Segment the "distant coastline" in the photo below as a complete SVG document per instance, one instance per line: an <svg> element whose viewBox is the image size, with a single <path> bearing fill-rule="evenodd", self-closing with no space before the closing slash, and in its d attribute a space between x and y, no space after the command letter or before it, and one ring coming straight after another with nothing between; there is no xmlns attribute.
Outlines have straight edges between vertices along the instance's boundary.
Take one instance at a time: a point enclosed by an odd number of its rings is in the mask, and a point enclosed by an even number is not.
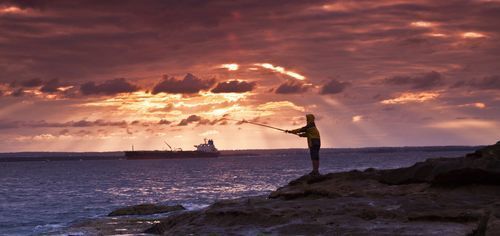
<svg viewBox="0 0 500 236"><path fill-rule="evenodd" d="M84 161L107 160L118 160L125 159L124 152L122 151L115 151L111 152L14 152L0 153L0 162L13 162L50 161ZM416 151L436 152L443 151L471 151L483 147L481 146L424 146L420 147L416 146L406 146L404 147L374 147L352 148L326 148L322 149L322 153L326 154L329 153L347 153L351 152L374 153L385 153ZM291 151L296 151L293 153L307 153L309 149L301 148L293 148L289 149L253 149L231 150L221 150L221 157L255 156L266 155L285 155Z"/></svg>

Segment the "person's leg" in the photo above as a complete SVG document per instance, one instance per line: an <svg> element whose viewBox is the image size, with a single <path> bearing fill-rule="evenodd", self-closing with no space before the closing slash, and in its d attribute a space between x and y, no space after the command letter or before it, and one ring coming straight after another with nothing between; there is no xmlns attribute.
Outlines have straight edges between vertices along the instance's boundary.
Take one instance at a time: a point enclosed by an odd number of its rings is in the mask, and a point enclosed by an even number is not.
<svg viewBox="0 0 500 236"><path fill-rule="evenodd" d="M319 173L319 160L313 160L312 162L313 168L313 172L318 173Z"/></svg>
<svg viewBox="0 0 500 236"><path fill-rule="evenodd" d="M319 145L312 145L314 146L310 147L310 152L312 164L312 170L311 174L319 174Z"/></svg>

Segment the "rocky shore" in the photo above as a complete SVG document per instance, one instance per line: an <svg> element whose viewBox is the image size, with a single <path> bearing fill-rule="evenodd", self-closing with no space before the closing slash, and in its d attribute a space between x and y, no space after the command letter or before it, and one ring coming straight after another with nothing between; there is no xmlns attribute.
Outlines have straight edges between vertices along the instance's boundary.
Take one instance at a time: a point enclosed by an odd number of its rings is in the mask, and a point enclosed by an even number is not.
<svg viewBox="0 0 500 236"><path fill-rule="evenodd" d="M184 211L177 207L169 209L179 210L166 217L150 220L112 218L97 222L84 223L74 228L91 228L99 234L118 234L117 227L131 229L123 233L138 233L168 235L441 235L500 235L500 142L494 145L486 147L464 157L429 159L409 167L390 170L382 170L368 169L364 171L354 171L316 176L303 176L278 189L267 196L220 201L204 209L196 211Z"/></svg>

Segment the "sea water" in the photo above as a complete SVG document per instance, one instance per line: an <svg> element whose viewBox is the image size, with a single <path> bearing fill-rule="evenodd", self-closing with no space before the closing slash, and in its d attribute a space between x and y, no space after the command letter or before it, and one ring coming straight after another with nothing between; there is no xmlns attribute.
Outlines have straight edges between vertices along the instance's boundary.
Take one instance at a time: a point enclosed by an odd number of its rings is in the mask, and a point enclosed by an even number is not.
<svg viewBox="0 0 500 236"><path fill-rule="evenodd" d="M25 235L56 234L73 223L92 218L104 217L115 208L144 203L180 204L189 209L200 209L218 200L266 194L310 171L311 165L307 150L282 150L280 151L255 151L262 155L197 159L139 160L68 161L46 162L8 162L0 163L0 235ZM384 148L362 149L323 149L321 153L321 173L346 171L354 169L363 170L367 168L387 169L408 166L431 157L456 157L472 151L473 148Z"/></svg>

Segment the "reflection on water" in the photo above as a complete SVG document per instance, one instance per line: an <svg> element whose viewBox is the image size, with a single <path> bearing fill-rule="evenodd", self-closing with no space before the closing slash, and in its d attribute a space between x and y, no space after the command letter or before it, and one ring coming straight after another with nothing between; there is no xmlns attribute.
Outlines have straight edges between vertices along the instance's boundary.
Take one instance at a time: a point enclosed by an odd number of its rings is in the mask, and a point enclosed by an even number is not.
<svg viewBox="0 0 500 236"><path fill-rule="evenodd" d="M118 160L107 161L11 163L0 163L0 235L11 234L26 234L51 232L72 222L92 217L102 217L117 207L143 203L181 204L190 210L204 207L218 199L223 199L265 194L310 171L310 162L307 155L293 152L286 155L266 155L255 157L223 157L215 159L157 160L134 161ZM361 154L354 151L338 153L323 153L321 161L321 172L330 172L370 168L393 168L410 165L427 157L446 156L459 156L465 152L396 152Z"/></svg>

